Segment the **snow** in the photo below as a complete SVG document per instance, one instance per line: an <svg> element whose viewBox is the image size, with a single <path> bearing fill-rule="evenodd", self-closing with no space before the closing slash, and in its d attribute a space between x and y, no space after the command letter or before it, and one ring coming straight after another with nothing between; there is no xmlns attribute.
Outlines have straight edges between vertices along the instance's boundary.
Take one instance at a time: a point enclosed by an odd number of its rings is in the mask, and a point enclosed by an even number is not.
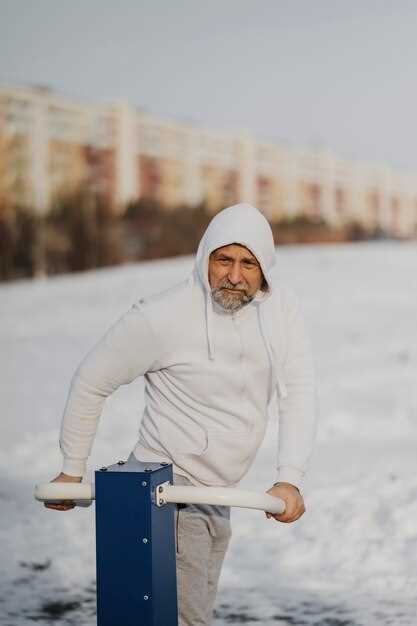
<svg viewBox="0 0 417 626"><path fill-rule="evenodd" d="M255 511L232 510L233 535L220 580L215 625L238 624L340 626L413 625L417 620L417 329L417 246L413 243L382 243L336 246L297 246L279 249L277 277L294 289L302 301L313 340L319 383L320 424L316 449L305 492L307 513L295 524L280 524ZM41 281L24 281L0 286L0 395L2 404L0 474L0 536L2 548L0 568L0 625L23 626L31 624L94 625L94 508L79 508L66 514L46 510L32 499L33 483L49 481L61 468L57 443L59 423L72 373L88 349L136 299L180 281L192 268L191 257L126 266ZM141 380L120 389L107 401L90 463L91 469L127 456L134 443L143 403ZM240 486L260 491L268 489L274 477L277 424L272 420L257 459Z"/></svg>

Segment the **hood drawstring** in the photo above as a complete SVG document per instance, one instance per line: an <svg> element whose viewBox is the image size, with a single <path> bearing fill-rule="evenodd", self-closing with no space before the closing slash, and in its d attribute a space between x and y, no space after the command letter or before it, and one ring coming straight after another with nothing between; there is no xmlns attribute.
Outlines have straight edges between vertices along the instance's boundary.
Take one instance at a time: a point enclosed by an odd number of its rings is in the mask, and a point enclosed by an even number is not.
<svg viewBox="0 0 417 626"><path fill-rule="evenodd" d="M268 394L269 402L271 402L273 396L274 388L274 380L276 380L276 373L275 360L266 329L265 321L263 311L259 303L257 303L257 307L258 321L260 329L260 332L266 348L269 360L270 365L269 372L269 389Z"/></svg>
<svg viewBox="0 0 417 626"><path fill-rule="evenodd" d="M277 384L279 397L284 399L288 394L285 385L278 373L278 369L270 338L267 331L267 324L266 322L263 308L260 302L257 303L258 320L261 334L268 354L270 365L269 397L269 403L272 400L275 388Z"/></svg>
<svg viewBox="0 0 417 626"><path fill-rule="evenodd" d="M209 292L206 291L205 297L206 319L206 326L208 347L209 359L214 361L215 357L215 344L213 336L213 316L211 296Z"/></svg>
<svg viewBox="0 0 417 626"><path fill-rule="evenodd" d="M255 301L257 312L258 322L262 338L268 355L269 365L269 389L268 394L269 402L271 402L276 386L278 387L278 393L280 398L285 398L287 395L287 391L281 376L279 374L277 364L268 330L264 312L264 307L262 301ZM211 293L205 289L205 304L206 328L208 351L208 356L211 361L215 361L215 346L214 327L213 310ZM195 277L198 279L198 275Z"/></svg>

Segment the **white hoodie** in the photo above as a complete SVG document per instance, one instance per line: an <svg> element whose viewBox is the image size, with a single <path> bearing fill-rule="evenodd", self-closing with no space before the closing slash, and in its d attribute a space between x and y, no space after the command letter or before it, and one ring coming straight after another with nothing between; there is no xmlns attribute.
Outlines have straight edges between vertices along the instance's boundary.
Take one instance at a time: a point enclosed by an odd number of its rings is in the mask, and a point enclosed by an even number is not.
<svg viewBox="0 0 417 626"><path fill-rule="evenodd" d="M271 282L270 271L276 259L271 229L267 221L257 209L247 204L239 204L223 210L211 221L199 245L194 271L188 280L162 293L139 301L113 326L83 361L74 375L63 418L60 443L64 458L63 472L72 475L83 475L105 399L116 389L141 375L145 376L145 407L137 444L134 451L136 457L147 462L172 462L176 473L186 476L196 485L234 486L246 474L264 437L270 401L278 394L280 417L277 474L273 480L288 482L300 487L311 455L315 431L315 393L312 361L303 323L294 296ZM237 242L248 248L258 259L268 286L267 292L259 291L251 302L232 314L225 311L212 300L208 277L208 258L214 249Z"/></svg>

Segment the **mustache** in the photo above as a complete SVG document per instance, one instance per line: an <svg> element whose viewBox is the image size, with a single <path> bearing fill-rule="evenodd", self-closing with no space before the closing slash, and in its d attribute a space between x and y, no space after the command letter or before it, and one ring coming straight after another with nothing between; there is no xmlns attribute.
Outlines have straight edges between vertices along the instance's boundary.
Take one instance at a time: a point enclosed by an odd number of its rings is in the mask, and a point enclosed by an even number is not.
<svg viewBox="0 0 417 626"><path fill-rule="evenodd" d="M241 292L246 294L247 293L246 286L244 283L232 284L228 279L224 279L218 284L217 289L217 290L222 289L231 289L241 291Z"/></svg>

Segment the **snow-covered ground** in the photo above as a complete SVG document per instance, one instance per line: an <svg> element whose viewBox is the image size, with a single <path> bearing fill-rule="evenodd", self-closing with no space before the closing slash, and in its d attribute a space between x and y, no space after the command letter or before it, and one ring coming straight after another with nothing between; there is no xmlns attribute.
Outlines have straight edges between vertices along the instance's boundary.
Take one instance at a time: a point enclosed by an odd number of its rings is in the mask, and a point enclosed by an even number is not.
<svg viewBox="0 0 417 626"><path fill-rule="evenodd" d="M233 510L232 519L234 533L221 577L215 625L238 624L337 626L416 625L417 615L417 244L380 243L339 246L288 247L278 250L277 278L292 286L303 302L313 340L318 370L321 417L318 442L306 491L307 514L294 525L280 524L255 511ZM138 298L176 282L189 273L193 259L185 258L111 269L37 282L22 282L0 286L0 372L1 423L0 492L0 625L25 626L32 623L94 625L94 508L62 513L46 510L32 499L33 483L46 481L59 471L58 428L71 376L83 355L115 319ZM141 380L119 390L107 403L90 463L91 469L127 456L135 439L143 401ZM277 424L272 422L254 465L240 486L266 491L274 476Z"/></svg>

